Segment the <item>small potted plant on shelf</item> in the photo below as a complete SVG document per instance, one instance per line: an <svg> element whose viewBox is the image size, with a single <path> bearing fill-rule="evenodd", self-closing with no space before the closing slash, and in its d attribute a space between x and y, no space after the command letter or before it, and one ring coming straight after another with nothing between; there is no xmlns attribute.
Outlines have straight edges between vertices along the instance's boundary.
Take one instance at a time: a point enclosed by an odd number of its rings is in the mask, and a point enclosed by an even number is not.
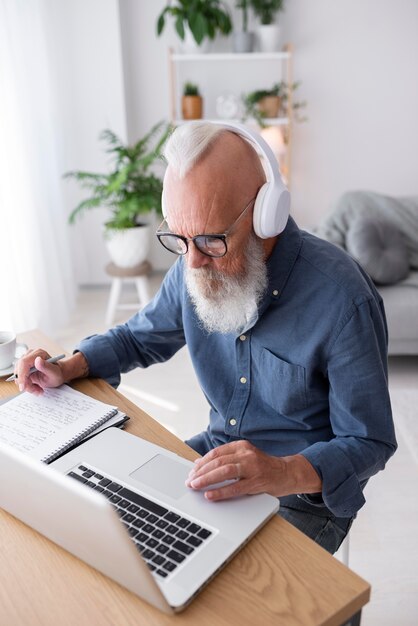
<svg viewBox="0 0 418 626"><path fill-rule="evenodd" d="M170 16L175 20L174 25L177 33L183 43L182 48L182 52L201 52L205 51L204 44L208 44L209 40L213 40L218 32L227 36L232 30L231 19L227 7L219 0L174 0L173 2L169 1L159 16L157 22L157 33L158 37L164 31L166 16Z"/></svg>
<svg viewBox="0 0 418 626"><path fill-rule="evenodd" d="M245 110L245 118L252 118L256 120L261 127L265 127L264 118L277 118L282 111L283 103L283 96L286 86L283 81L276 84L270 89L257 90L244 95L243 98L243 102Z"/></svg>
<svg viewBox="0 0 418 626"><path fill-rule="evenodd" d="M298 87L300 83L296 82L289 86L286 82L282 81L277 83L270 89L257 90L243 95L242 99L244 107L244 119L252 118L256 120L260 127L264 128L266 125L265 120L268 118L276 118L285 116L288 104L288 98ZM305 121L306 118L302 118L299 114L299 111L306 106L306 101L292 102L292 111L295 112L297 121Z"/></svg>
<svg viewBox="0 0 418 626"><path fill-rule="evenodd" d="M259 49L263 52L273 52L279 50L279 26L275 22L276 14L284 9L284 0L250 0L253 9L255 14L260 20L260 25L257 30Z"/></svg>
<svg viewBox="0 0 418 626"><path fill-rule="evenodd" d="M149 249L151 227L145 218L153 211L161 213L162 180L155 174L150 171L151 166L161 157L161 151L170 131L169 125L164 122L159 122L141 139L131 146L123 144L119 138L110 130L104 130L99 137L109 146L106 151L114 157L114 164L108 173L95 173L83 171L73 171L66 173L63 177L75 179L84 188L90 190L91 196L79 203L69 216L69 222L72 223L87 210L99 207L108 207L111 212L110 218L105 224L105 240L112 260L118 267L133 267L141 263L146 259Z"/></svg>
<svg viewBox="0 0 418 626"><path fill-rule="evenodd" d="M183 119L188 120L202 119L203 109L203 100L199 92L198 86L187 81L184 87L182 101L182 115Z"/></svg>
<svg viewBox="0 0 418 626"><path fill-rule="evenodd" d="M249 4L250 0L238 0L236 3L236 8L242 9L242 30L234 32L233 41L233 46L234 52L239 53L243 53L252 52L254 47L254 33L248 31L248 12Z"/></svg>

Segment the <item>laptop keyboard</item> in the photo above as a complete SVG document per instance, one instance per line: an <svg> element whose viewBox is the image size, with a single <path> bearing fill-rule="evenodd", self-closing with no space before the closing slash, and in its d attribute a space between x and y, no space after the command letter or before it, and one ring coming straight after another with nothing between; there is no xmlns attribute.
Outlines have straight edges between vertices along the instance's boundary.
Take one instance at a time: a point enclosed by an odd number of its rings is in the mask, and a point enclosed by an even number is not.
<svg viewBox="0 0 418 626"><path fill-rule="evenodd" d="M162 578L166 578L212 535L212 531L206 528L115 482L110 478L84 465L80 465L67 475L106 496L121 518L136 546L152 572Z"/></svg>

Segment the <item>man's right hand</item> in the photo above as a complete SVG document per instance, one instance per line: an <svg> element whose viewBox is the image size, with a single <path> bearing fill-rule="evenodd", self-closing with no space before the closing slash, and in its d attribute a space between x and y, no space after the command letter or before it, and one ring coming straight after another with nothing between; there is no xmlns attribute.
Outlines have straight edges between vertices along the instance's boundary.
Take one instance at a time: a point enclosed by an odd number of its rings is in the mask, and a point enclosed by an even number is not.
<svg viewBox="0 0 418 626"><path fill-rule="evenodd" d="M83 354L79 352L54 364L48 363L46 360L51 357L44 349L37 349L35 350L30 350L15 364L16 383L20 391L27 391L36 395L41 395L45 388L57 387L75 378L84 377L88 375L88 364ZM37 371L29 375L30 368L36 366Z"/></svg>

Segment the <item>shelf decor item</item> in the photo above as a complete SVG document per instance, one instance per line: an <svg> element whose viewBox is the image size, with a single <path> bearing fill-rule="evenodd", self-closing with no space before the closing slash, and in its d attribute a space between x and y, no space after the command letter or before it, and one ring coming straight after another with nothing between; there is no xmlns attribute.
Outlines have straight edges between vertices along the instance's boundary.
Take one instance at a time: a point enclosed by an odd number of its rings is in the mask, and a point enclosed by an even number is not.
<svg viewBox="0 0 418 626"><path fill-rule="evenodd" d="M240 107L240 102L239 97L234 94L235 93L226 92L219 95L216 99L216 112L218 117L222 120L228 120L235 119L239 117Z"/></svg>
<svg viewBox="0 0 418 626"><path fill-rule="evenodd" d="M285 117L288 112L288 106L296 114L295 119L300 122L306 121L306 118L300 116L299 111L306 106L306 101L300 101L297 102L293 100L293 94L300 84L298 81L290 85L283 81L277 83L270 89L257 90L243 95L242 100L245 109L244 120L250 118L254 118L262 129L266 127L265 120Z"/></svg>
<svg viewBox="0 0 418 626"><path fill-rule="evenodd" d="M286 89L286 85L284 82L277 83L270 89L257 90L244 95L243 98L243 102L245 109L245 118L252 118L256 120L262 128L265 127L264 118L278 118L282 111L283 101L283 96Z"/></svg>
<svg viewBox="0 0 418 626"><path fill-rule="evenodd" d="M231 19L227 7L219 0L176 0L169 1L159 16L157 22L157 35L159 36L164 31L166 16L171 16L174 20L175 29L182 43L182 52L189 53L203 52L202 46L215 38L217 32L227 36L232 30Z"/></svg>
<svg viewBox="0 0 418 626"><path fill-rule="evenodd" d="M254 39L255 41L254 33L248 31L248 11L250 0L237 0L236 4L236 8L242 9L242 31L235 31L233 35L233 51L237 53L243 53L252 52L254 47Z"/></svg>
<svg viewBox="0 0 418 626"><path fill-rule="evenodd" d="M274 52L279 50L280 44L279 40L280 30L279 25L275 23L276 14L284 9L284 0L250 0L250 2L255 14L260 20L260 24L257 30L258 45L261 52Z"/></svg>
<svg viewBox="0 0 418 626"><path fill-rule="evenodd" d="M151 227L147 222L147 218L154 211L161 213L162 180L149 169L161 156L163 147L170 131L170 126L164 122L159 122L141 139L131 146L123 144L116 134L107 129L101 133L100 140L108 144L107 152L115 158L112 169L107 173L95 173L83 171L70 171L63 176L68 179L75 179L84 188L90 190L91 196L79 203L68 218L71 224L87 210L100 207L110 208L111 218L104 224L105 232L105 239L109 253L114 263L120 267L134 267L146 259L149 249Z"/></svg>
<svg viewBox="0 0 418 626"><path fill-rule="evenodd" d="M184 120L193 120L202 118L203 110L203 99L200 94L198 86L194 84L187 82L184 87L182 99L182 116Z"/></svg>

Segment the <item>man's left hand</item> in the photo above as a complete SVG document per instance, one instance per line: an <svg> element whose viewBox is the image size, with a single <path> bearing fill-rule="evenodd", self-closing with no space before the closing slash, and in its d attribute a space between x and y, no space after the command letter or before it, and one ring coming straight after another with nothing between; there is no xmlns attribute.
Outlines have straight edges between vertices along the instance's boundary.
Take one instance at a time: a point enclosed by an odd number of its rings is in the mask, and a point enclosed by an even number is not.
<svg viewBox="0 0 418 626"><path fill-rule="evenodd" d="M205 492L205 497L210 500L222 500L248 494L267 493L274 496L285 495L294 492L295 482L288 470L289 466L287 459L292 457L281 458L268 455L257 448L247 441L236 441L219 447L212 450L203 457L197 460L185 484L195 490L203 490L217 483L233 479L239 479L231 484Z"/></svg>

